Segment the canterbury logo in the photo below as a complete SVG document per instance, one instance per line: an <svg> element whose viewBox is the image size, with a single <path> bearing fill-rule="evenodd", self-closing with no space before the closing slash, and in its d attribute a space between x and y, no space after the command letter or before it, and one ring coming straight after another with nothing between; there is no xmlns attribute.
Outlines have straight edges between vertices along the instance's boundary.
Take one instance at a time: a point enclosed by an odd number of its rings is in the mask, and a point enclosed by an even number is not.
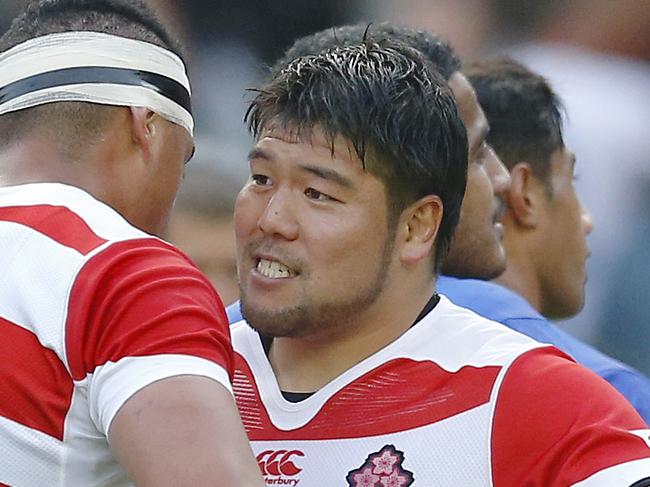
<svg viewBox="0 0 650 487"><path fill-rule="evenodd" d="M256 459L263 475L278 476L284 475L287 476L294 476L301 472L302 468L298 467L291 459L295 457L304 457L304 453L298 450L266 450L257 455Z"/></svg>

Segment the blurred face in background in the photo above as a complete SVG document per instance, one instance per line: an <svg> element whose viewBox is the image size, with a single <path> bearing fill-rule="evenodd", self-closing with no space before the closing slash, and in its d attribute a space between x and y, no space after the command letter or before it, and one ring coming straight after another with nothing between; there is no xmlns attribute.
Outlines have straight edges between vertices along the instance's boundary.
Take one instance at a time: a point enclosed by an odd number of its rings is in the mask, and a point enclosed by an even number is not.
<svg viewBox="0 0 650 487"><path fill-rule="evenodd" d="M460 113L467 130L469 150L467 188L462 205L460 221L453 237L449 254L442 265L442 274L467 278L490 279L496 277L506 269L506 255L503 243L503 229L500 221L505 208L503 197L510 185L510 177L507 169L486 141L489 128L486 118L477 100L474 90L463 74L457 72L450 78L449 83L458 104Z"/></svg>
<svg viewBox="0 0 650 487"><path fill-rule="evenodd" d="M582 309L585 299L586 261L590 253L587 243L587 237L593 229L592 217L583 206L575 190L574 184L574 175L575 157L573 153L562 146L551 155L549 179L550 187L550 195L540 198L541 205L539 216L537 254L539 259L537 266L541 289L541 314L553 319L565 318L575 315Z"/></svg>

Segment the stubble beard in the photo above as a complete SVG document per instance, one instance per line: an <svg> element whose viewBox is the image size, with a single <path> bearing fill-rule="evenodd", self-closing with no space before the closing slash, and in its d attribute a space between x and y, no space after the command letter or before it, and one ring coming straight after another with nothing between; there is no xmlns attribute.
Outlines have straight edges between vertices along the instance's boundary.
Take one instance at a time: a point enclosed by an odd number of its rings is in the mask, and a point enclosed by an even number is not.
<svg viewBox="0 0 650 487"><path fill-rule="evenodd" d="M271 337L286 337L297 338L325 336L334 334L341 330L348 329L354 325L356 316L367 309L379 299L387 281L394 245L394 236L389 235L384 244L380 261L377 266L375 275L365 288L358 291L354 289L350 289L350 299L345 300L331 301L325 296L310 297L303 294L295 305L281 309L271 309L258 307L248 297L244 288L240 282L240 298L242 315L251 327L263 335Z"/></svg>

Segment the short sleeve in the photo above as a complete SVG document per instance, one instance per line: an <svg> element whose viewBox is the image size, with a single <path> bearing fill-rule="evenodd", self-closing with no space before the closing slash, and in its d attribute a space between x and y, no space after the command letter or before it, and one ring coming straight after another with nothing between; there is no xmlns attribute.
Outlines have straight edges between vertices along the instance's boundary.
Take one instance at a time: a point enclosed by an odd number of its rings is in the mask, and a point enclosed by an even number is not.
<svg viewBox="0 0 650 487"><path fill-rule="evenodd" d="M650 446L643 438L650 432L641 418L628 402L611 386L591 371L577 364L553 347L545 347L524 353L507 370L500 386L494 416L491 442L492 454L492 475L495 487L519 487L524 485L532 487L601 486L629 486L642 479L650 477Z"/></svg>
<svg viewBox="0 0 650 487"><path fill-rule="evenodd" d="M146 385L164 378L181 375L199 375L213 378L229 389L234 359L225 311L216 291L198 269L180 251L154 237L115 243L89 259L80 271L70 294L68 316L66 322L66 357L75 382L86 382L90 414L99 429L106 434L114 415L128 398Z"/></svg>

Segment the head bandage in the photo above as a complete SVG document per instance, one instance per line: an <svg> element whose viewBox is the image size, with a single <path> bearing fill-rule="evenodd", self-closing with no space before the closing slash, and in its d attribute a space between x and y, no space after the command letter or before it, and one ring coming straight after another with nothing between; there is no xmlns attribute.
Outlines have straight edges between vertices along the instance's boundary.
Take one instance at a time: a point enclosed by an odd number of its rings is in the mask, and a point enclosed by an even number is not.
<svg viewBox="0 0 650 487"><path fill-rule="evenodd" d="M92 32L68 32L47 35L29 40L0 54L0 115L11 112L54 102L76 101L118 106L139 106L148 108L170 121L183 127L192 135L194 123L191 112L190 87L184 64L179 57L167 50L149 43L107 34Z"/></svg>

